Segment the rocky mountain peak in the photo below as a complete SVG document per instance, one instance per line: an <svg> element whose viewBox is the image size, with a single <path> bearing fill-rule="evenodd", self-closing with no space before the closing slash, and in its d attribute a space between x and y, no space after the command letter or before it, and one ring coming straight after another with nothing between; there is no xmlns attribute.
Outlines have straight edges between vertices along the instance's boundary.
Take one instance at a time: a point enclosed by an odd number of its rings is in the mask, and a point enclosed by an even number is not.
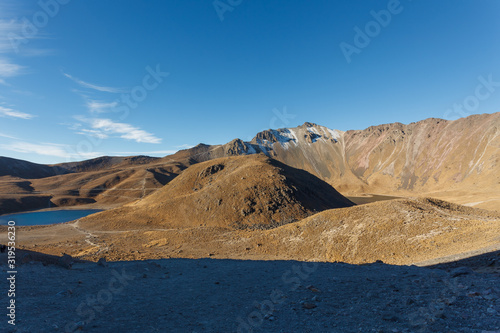
<svg viewBox="0 0 500 333"><path fill-rule="evenodd" d="M320 126L314 123L309 122L305 122L304 124L299 127L305 127L307 128L312 127L316 127Z"/></svg>

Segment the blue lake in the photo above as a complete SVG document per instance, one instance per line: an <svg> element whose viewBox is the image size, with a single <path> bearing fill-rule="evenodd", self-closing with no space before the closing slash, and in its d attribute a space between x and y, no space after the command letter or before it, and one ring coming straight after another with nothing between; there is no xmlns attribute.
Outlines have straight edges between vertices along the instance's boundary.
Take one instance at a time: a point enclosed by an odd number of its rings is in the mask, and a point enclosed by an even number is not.
<svg viewBox="0 0 500 333"><path fill-rule="evenodd" d="M0 216L0 225L6 225L10 221L15 221L15 226L22 226L45 225L67 222L75 220L86 216L95 213L102 211L103 210L91 209L85 210L60 210L37 212L22 213L6 215Z"/></svg>

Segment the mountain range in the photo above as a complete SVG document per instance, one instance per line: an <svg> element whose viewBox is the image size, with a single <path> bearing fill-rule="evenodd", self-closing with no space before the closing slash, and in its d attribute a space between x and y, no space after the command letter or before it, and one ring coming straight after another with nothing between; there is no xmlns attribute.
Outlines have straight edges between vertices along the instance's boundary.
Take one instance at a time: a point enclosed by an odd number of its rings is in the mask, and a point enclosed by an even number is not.
<svg viewBox="0 0 500 333"><path fill-rule="evenodd" d="M144 197L163 187L192 165L222 157L262 154L293 168L305 170L331 185L343 194L349 196L362 196L368 194L379 194L395 196L429 196L485 209L498 209L500 201L498 194L500 190L500 113L471 116L452 121L432 118L409 124L396 123L374 126L361 130L340 131L307 122L295 128L272 129L260 132L249 142L236 139L221 145L199 145L162 158L142 156L122 157L101 157L85 161L50 165L42 165L0 156L0 214L51 207L73 206L82 204L106 207L116 207Z"/></svg>

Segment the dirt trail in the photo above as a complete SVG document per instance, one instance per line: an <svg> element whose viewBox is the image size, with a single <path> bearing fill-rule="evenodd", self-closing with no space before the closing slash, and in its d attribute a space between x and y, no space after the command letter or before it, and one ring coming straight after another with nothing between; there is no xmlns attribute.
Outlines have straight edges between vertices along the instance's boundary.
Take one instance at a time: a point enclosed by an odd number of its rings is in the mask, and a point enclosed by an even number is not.
<svg viewBox="0 0 500 333"><path fill-rule="evenodd" d="M97 248L98 249L97 253L94 254L98 256L101 252L109 250L109 246L102 246L99 244L94 243L92 240L97 240L99 237L92 233L79 227L79 221L81 220L77 220L73 223L67 224L72 227L79 232L85 235L85 242L90 245Z"/></svg>

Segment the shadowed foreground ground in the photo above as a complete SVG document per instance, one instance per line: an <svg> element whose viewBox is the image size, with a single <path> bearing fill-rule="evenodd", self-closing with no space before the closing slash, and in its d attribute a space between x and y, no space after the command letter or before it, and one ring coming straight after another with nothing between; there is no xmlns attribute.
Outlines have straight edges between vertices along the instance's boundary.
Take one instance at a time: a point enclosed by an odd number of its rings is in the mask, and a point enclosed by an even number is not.
<svg viewBox="0 0 500 333"><path fill-rule="evenodd" d="M1 332L141 332L488 332L500 330L500 275L498 269L498 253L493 253L482 265L490 268L478 274L465 267L426 268L413 266L395 266L379 263L364 265L353 265L341 263L320 263L289 261L254 261L199 259L171 259L107 263L99 264L88 262L75 263L70 270L53 264L44 266L41 262L27 263L18 267L16 301L17 316L15 328L8 324L5 316L0 325ZM6 292L2 292L0 299L3 305L7 304ZM7 290L6 279L2 279L1 288Z"/></svg>

